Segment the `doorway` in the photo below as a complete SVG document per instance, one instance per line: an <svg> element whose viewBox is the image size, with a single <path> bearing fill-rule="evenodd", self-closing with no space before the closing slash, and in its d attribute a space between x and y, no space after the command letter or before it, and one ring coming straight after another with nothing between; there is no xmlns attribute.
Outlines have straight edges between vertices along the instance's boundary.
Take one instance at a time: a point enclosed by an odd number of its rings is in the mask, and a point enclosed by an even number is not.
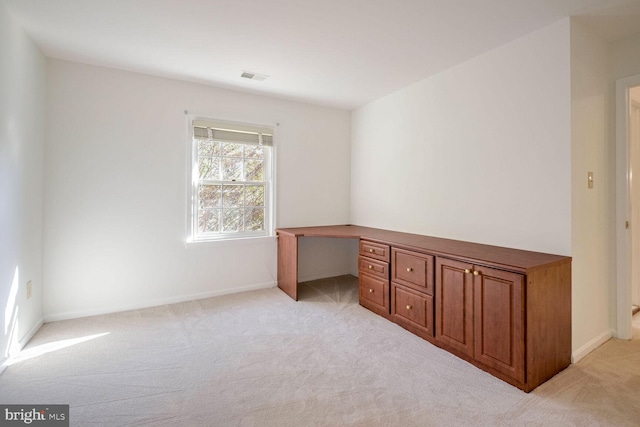
<svg viewBox="0 0 640 427"><path fill-rule="evenodd" d="M616 337L623 339L640 338L640 330L634 331L635 326L640 327L640 317L633 316L632 305L640 305L640 139L640 75L616 80L616 229L617 251L617 296Z"/></svg>
<svg viewBox="0 0 640 427"><path fill-rule="evenodd" d="M629 123L628 127L629 161L629 169L631 220L631 300L632 322L632 339L640 339L640 295L640 86L637 86L629 88Z"/></svg>

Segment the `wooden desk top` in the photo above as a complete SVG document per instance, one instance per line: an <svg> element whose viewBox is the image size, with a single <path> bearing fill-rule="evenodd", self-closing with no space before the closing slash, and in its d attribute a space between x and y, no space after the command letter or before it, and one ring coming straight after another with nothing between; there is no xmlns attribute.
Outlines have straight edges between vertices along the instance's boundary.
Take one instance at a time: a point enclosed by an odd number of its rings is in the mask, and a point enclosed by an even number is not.
<svg viewBox="0 0 640 427"><path fill-rule="evenodd" d="M275 233L298 237L360 238L401 248L482 264L487 264L526 274L540 267L571 262L571 257L488 245L400 232L353 225L335 225L333 226L321 226L290 228L278 228Z"/></svg>

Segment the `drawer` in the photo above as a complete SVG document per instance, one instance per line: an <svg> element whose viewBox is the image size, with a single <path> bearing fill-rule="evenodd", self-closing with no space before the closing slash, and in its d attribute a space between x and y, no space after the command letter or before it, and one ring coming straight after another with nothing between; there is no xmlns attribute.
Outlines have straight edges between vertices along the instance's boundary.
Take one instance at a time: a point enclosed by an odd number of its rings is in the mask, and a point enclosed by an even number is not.
<svg viewBox="0 0 640 427"><path fill-rule="evenodd" d="M412 326L417 326L421 330L432 336L434 335L433 323L434 321L434 310L433 297L403 287L392 282L391 309L392 317L395 319L401 318L399 323L409 322Z"/></svg>
<svg viewBox="0 0 640 427"><path fill-rule="evenodd" d="M359 245L359 251L360 255L376 259L387 262L391 261L390 260L390 247L386 245L371 242L364 240L360 240Z"/></svg>
<svg viewBox="0 0 640 427"><path fill-rule="evenodd" d="M360 303L366 307L371 308L371 305L380 310L383 310L388 316L389 310L389 281L385 280L366 274L359 274L359 291Z"/></svg>
<svg viewBox="0 0 640 427"><path fill-rule="evenodd" d="M434 284L434 257L409 251L393 248L392 251L392 278L391 280L433 296Z"/></svg>
<svg viewBox="0 0 640 427"><path fill-rule="evenodd" d="M374 260L370 258L362 256L358 256L359 262L358 267L360 273L367 273L381 278L385 280L389 280L389 264L385 262Z"/></svg>

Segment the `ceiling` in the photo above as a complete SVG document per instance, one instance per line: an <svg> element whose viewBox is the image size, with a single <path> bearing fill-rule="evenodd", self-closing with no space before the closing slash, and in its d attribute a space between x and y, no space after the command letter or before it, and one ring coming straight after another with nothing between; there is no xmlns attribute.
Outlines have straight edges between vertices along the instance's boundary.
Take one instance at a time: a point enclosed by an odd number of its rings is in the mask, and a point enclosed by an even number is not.
<svg viewBox="0 0 640 427"><path fill-rule="evenodd" d="M0 0L5 2L10 11L46 56L50 57L173 78L350 110L390 93L568 16L575 16L607 40L614 41L640 32L640 0L276 0ZM239 77L244 70L269 75L263 82Z"/></svg>

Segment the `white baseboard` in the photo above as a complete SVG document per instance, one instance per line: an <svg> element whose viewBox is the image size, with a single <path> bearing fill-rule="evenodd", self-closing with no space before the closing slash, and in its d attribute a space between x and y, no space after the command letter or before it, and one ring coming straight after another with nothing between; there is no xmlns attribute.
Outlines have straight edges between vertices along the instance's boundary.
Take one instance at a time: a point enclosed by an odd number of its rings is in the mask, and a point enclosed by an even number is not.
<svg viewBox="0 0 640 427"><path fill-rule="evenodd" d="M6 357L2 357L0 360L0 376L6 370L7 366L8 358Z"/></svg>
<svg viewBox="0 0 640 427"><path fill-rule="evenodd" d="M186 295L135 303L84 310L72 311L47 315L44 318L44 323L106 314L154 307L185 302L248 291L276 287L277 283L271 282L266 283L237 287L227 289L219 290L203 293Z"/></svg>
<svg viewBox="0 0 640 427"><path fill-rule="evenodd" d="M44 323L44 319L40 319L17 343L18 349L17 347L18 352L22 350L28 343L33 337ZM0 376L4 372L8 365L8 363L11 357L3 357L0 361ZM9 356L15 356L13 353Z"/></svg>
<svg viewBox="0 0 640 427"><path fill-rule="evenodd" d="M598 347L606 342L613 337L613 330L609 329L591 340L572 353L572 363L576 363Z"/></svg>
<svg viewBox="0 0 640 427"><path fill-rule="evenodd" d="M33 337L44 323L44 319L40 319L18 342L18 350L22 350L24 347Z"/></svg>

